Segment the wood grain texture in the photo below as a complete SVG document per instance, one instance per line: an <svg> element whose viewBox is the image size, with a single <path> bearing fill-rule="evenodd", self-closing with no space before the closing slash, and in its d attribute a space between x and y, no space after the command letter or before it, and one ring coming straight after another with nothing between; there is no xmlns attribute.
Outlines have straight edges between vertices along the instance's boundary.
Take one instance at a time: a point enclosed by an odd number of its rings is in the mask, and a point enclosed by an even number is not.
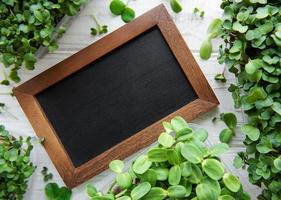
<svg viewBox="0 0 281 200"><path fill-rule="evenodd" d="M135 152L147 146L155 141L162 130L161 122L165 120L169 120L176 115L180 115L188 121L195 119L201 114L206 112L216 107L219 103L215 95L187 46L176 26L163 5L159 5L150 11L139 17L130 23L111 33L100 40L70 57L14 89L14 92L22 108L38 136L46 138L44 146L66 185L71 188L75 187L106 169L111 160L116 159L123 159ZM49 87L76 72L106 54L136 37L154 26L158 27L162 33L165 39L198 97L198 99L192 102L134 135L84 164L78 167L74 166L54 129L34 96Z"/></svg>

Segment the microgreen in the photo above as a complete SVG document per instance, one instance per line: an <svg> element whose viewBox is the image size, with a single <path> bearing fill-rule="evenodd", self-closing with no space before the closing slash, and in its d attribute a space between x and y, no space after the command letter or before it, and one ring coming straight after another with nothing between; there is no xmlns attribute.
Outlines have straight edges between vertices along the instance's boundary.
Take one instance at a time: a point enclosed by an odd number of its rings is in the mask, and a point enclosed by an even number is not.
<svg viewBox="0 0 281 200"><path fill-rule="evenodd" d="M202 19L204 17L205 13L204 11L197 7L196 6L193 10L193 13L196 14L198 14Z"/></svg>
<svg viewBox="0 0 281 200"><path fill-rule="evenodd" d="M0 125L0 189L1 187L0 194L0 199L5 199L22 200L24 194L27 190L28 184L28 180L35 170L35 166L33 164L30 160L30 154L33 147L31 143L31 138L27 136L26 140L21 137L17 138L13 137L5 128L4 126Z"/></svg>
<svg viewBox="0 0 281 200"><path fill-rule="evenodd" d="M112 14L116 15L120 15L122 20L126 23L130 22L131 21L135 18L135 12L132 8L128 7L129 2L128 0L126 4L122 1L124 0L112 0L109 7Z"/></svg>
<svg viewBox="0 0 281 200"><path fill-rule="evenodd" d="M246 146L246 151L240 153L234 158L234 167L247 167L250 182L259 186L263 186L263 192L259 195L258 199L270 200L275 199L281 199L280 184L280 170L279 159L281 147L280 127L281 119L281 109L280 78L281 74L280 65L281 53L280 55L281 41L281 36L280 13L281 3L277 1L263 0L249 0L245 1L237 0L233 1L229 0L223 0L221 6L224 12L218 35L224 42L220 47L220 54L218 58L219 63L226 64L228 70L236 76L237 84L231 84L228 90L232 93L235 108L242 108L244 112L248 115L248 122L240 128L245 137L244 143Z"/></svg>
<svg viewBox="0 0 281 200"><path fill-rule="evenodd" d="M100 34L104 34L108 32L107 25L101 25L98 21L95 15L92 15L92 17L96 25L96 26L91 28L90 31L91 29L91 35L96 36L97 34L102 35Z"/></svg>
<svg viewBox="0 0 281 200"><path fill-rule="evenodd" d="M57 32L55 32L55 27L64 15L74 16L79 11L80 7L86 0L74 0L58 1L40 0L36 1L28 0L24 1L14 0L6 0L0 2L0 22L1 26L0 31L0 61L2 62L9 72L8 76L4 76L0 84L9 85L11 80L18 83L20 79L18 71L24 65L26 69L33 70L35 63L37 60L35 54L36 50L41 46L47 47L49 51L52 52L58 47L56 40L66 31L64 27L59 28Z"/></svg>
<svg viewBox="0 0 281 200"><path fill-rule="evenodd" d="M43 178L44 182L49 182L47 181L52 180L53 176L53 174L52 173L48 173L48 168L44 166L42 170L41 171L42 176L43 174Z"/></svg>
<svg viewBox="0 0 281 200"><path fill-rule="evenodd" d="M157 145L148 150L147 154L141 155L133 162L128 171L124 171L125 164L119 160L115 160L110 163L109 167L116 175L115 181L112 184L107 193L99 192L93 185L89 184L86 189L88 195L91 200L153 200L176 199L221 200L225 199L246 200L250 199L249 195L243 191L243 188L238 178L234 175L230 173L225 173L224 165L217 156L228 150L228 145L222 143L215 145L209 149L203 143L207 138L207 131L203 129L195 130L190 128L183 118L179 117L174 117L172 121L163 123L166 131L160 134ZM279 168L280 162L278 159L275 163ZM229 126L234 127L233 122L229 122Z"/></svg>

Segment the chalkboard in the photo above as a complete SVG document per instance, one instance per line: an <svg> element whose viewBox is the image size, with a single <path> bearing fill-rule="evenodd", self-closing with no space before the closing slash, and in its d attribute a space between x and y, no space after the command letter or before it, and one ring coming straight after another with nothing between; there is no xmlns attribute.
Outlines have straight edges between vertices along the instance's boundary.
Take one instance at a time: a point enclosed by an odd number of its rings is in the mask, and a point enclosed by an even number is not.
<svg viewBox="0 0 281 200"><path fill-rule="evenodd" d="M159 29L155 27L89 65L76 73L36 95L37 99L54 128L72 161L76 167L86 162L141 130L198 98L162 35Z"/></svg>
<svg viewBox="0 0 281 200"><path fill-rule="evenodd" d="M50 157L65 183L68 187L73 188L106 169L112 159L123 159L155 141L163 130L162 121L167 121L178 115L189 121L217 106L218 102L212 90L164 6L160 5L82 50L14 89L14 93L38 137L45 138L44 146Z"/></svg>

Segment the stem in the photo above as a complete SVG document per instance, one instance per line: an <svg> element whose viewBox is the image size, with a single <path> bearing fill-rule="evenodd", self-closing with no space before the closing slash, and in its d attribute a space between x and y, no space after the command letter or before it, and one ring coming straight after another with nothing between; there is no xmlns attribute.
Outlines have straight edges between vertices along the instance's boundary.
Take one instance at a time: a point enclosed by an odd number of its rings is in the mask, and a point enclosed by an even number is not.
<svg viewBox="0 0 281 200"><path fill-rule="evenodd" d="M114 181L110 186L108 190L108 192L112 192L111 191L115 185L116 183L116 181Z"/></svg>
<svg viewBox="0 0 281 200"><path fill-rule="evenodd" d="M98 27L99 30L100 26L100 25L95 15L93 15L95 14L91 15L93 19Z"/></svg>

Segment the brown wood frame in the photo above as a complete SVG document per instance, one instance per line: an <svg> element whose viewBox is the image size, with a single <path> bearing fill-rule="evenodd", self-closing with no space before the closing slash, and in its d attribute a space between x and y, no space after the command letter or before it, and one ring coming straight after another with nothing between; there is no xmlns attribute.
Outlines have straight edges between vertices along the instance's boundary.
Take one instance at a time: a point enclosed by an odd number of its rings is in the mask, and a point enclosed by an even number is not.
<svg viewBox="0 0 281 200"><path fill-rule="evenodd" d="M219 104L217 99L181 35L171 18L163 4L161 4L129 23L82 50L28 81L17 87L13 91L23 110L38 136L45 138L44 146L50 157L65 183L68 187L72 188L82 183L106 169L110 161L114 159L123 159L128 156L155 141L162 130L161 122L164 120L169 120L175 116L180 115L188 121L193 119L215 107ZM55 131L35 97L35 95L49 87L74 73L101 57L136 37L154 26L158 26L166 41L182 68L194 90L199 98L181 108L115 146L80 166L75 168L66 151Z"/></svg>

